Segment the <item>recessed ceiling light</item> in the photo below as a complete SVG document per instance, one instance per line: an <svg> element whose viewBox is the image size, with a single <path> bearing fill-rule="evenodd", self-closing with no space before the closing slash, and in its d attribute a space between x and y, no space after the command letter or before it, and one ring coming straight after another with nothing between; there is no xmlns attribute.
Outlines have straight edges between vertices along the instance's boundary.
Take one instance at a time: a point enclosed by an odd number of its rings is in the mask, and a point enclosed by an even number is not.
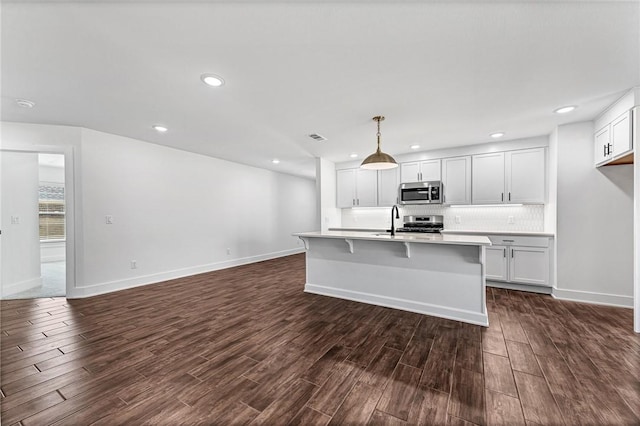
<svg viewBox="0 0 640 426"><path fill-rule="evenodd" d="M160 125L153 125L152 128L157 131L161 133L167 132L168 130L168 128L164 126Z"/></svg>
<svg viewBox="0 0 640 426"><path fill-rule="evenodd" d="M420 145L416 144L412 145L411 144L410 148L416 150L414 149L419 149L420 147Z"/></svg>
<svg viewBox="0 0 640 426"><path fill-rule="evenodd" d="M33 108L35 105L36 104L32 101L24 99L16 99L15 102L19 107L26 108Z"/></svg>
<svg viewBox="0 0 640 426"><path fill-rule="evenodd" d="M495 138L500 138L504 136L506 134L503 132L497 132L490 134L490 137Z"/></svg>
<svg viewBox="0 0 640 426"><path fill-rule="evenodd" d="M201 80L206 84L213 87L218 87L223 85L224 81L221 77L214 74L206 73L208 74L202 74L201 76Z"/></svg>
<svg viewBox="0 0 640 426"><path fill-rule="evenodd" d="M574 106L563 106L565 107L561 107L553 111L555 113L561 114L568 113L576 109L578 107Z"/></svg>
<svg viewBox="0 0 640 426"><path fill-rule="evenodd" d="M350 155L351 158L355 158L359 155L357 153L353 153L351 154Z"/></svg>
<svg viewBox="0 0 640 426"><path fill-rule="evenodd" d="M278 159L273 159L272 162L274 164L279 164L280 162L280 160Z"/></svg>

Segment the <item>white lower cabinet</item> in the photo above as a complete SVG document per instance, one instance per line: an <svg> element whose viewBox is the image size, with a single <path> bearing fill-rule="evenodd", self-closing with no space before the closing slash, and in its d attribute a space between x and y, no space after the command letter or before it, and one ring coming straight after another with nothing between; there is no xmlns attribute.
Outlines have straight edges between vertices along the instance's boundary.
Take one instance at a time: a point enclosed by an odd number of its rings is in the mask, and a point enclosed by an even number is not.
<svg viewBox="0 0 640 426"><path fill-rule="evenodd" d="M486 248L486 258L485 271L487 280L543 286L551 286L549 275L550 268L549 237L521 237L499 236L489 236L492 242L492 246Z"/></svg>

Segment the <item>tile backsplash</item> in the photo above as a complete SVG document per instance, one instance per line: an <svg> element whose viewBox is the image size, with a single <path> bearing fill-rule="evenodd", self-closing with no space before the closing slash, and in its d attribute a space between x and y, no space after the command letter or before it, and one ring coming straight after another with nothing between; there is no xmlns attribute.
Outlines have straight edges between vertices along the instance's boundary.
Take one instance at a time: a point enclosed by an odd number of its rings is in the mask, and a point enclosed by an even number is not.
<svg viewBox="0 0 640 426"><path fill-rule="evenodd" d="M451 230L509 231L534 232L542 232L544 228L544 205L503 206L460 206L454 207L437 205L400 206L400 219L397 227L403 224L402 215L444 215L444 228ZM391 221L391 208L354 208L352 209L342 209L341 222L341 228L389 228Z"/></svg>

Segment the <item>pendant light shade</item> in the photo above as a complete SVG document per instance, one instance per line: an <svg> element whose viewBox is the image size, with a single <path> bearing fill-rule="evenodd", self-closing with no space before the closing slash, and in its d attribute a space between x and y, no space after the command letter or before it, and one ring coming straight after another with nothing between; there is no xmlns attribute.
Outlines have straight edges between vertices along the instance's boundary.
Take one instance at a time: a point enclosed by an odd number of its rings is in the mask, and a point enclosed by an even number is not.
<svg viewBox="0 0 640 426"><path fill-rule="evenodd" d="M380 121L385 120L384 116L377 116L372 119L377 122L377 148L376 152L372 154L365 158L360 167L364 169L379 170L389 169L394 168L399 166L393 157L381 151L380 146L381 135L380 130Z"/></svg>

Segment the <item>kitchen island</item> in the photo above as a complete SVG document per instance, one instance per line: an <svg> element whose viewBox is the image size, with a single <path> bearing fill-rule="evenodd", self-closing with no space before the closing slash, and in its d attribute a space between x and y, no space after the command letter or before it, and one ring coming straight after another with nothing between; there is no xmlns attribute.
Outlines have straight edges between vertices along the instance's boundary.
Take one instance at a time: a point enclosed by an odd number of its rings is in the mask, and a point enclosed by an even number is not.
<svg viewBox="0 0 640 426"><path fill-rule="evenodd" d="M488 326L485 287L485 247L492 244L486 236L468 235L416 234L412 233L399 234L338 231L324 231L293 234L304 241L306 252L306 277L305 292L329 296L451 319L479 325Z"/></svg>

